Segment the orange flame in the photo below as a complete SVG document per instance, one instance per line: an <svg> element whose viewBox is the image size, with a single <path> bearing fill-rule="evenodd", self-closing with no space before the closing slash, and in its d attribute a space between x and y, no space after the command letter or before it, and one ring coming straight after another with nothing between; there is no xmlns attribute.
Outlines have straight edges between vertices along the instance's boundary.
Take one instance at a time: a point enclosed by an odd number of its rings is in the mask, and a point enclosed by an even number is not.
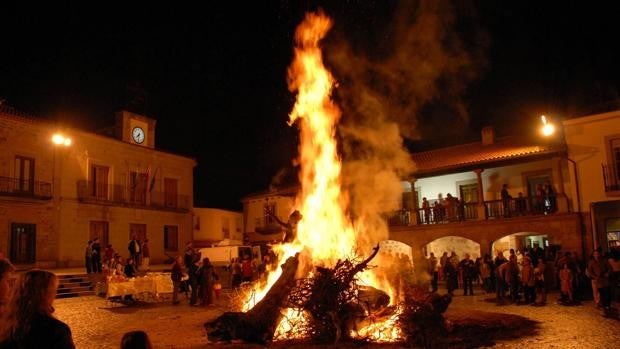
<svg viewBox="0 0 620 349"><path fill-rule="evenodd" d="M358 244L357 232L362 230L354 226L347 215L348 197L341 189L341 162L337 152L336 127L342 112L330 98L335 81L323 62L320 42L332 26L332 22L323 12L307 14L305 19L298 27L295 34L296 46L294 50L294 59L288 71L288 84L290 92L297 92L297 99L290 116L289 124L298 123L300 130L300 139L299 152L301 189L295 203L303 217L297 226L296 241L276 247L280 262L301 251L306 263L331 267L344 256L349 256L356 251ZM381 333L375 337L385 342L394 336L395 332L385 331L383 327L394 325L388 321L385 325L375 324L356 333L355 336L368 336L372 333ZM289 309L286 313L276 332L276 338L290 330L291 322L304 323L304 316ZM253 304L246 303L249 308L262 299L281 273L279 268L270 274L265 287L253 293ZM381 280L372 273L367 271L360 277L368 284L380 288L393 295L393 291L385 280Z"/></svg>

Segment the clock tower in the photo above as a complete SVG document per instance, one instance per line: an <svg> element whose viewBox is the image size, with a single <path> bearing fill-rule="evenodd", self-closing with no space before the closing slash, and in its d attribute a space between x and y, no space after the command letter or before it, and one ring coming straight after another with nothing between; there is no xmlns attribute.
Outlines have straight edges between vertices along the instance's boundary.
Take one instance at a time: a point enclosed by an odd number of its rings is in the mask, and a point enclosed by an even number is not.
<svg viewBox="0 0 620 349"><path fill-rule="evenodd" d="M156 121L148 117L123 110L116 113L116 126L115 133L117 138L123 141L140 146L143 146L151 148L155 148L155 129Z"/></svg>

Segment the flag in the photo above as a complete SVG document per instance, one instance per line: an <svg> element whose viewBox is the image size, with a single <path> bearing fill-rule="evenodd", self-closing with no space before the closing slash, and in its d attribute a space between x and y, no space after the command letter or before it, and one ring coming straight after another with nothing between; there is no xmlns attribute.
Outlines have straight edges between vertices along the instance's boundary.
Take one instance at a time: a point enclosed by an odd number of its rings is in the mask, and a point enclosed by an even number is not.
<svg viewBox="0 0 620 349"><path fill-rule="evenodd" d="M149 187L149 191L150 193L153 189L155 184L155 180L158 169L157 167L155 171L155 172L152 177L151 180L151 182Z"/></svg>

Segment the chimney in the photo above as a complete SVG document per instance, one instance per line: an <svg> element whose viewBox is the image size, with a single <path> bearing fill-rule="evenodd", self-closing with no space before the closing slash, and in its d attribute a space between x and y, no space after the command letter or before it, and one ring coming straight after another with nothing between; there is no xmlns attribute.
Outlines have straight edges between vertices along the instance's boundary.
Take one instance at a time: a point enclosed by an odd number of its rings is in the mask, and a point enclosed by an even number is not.
<svg viewBox="0 0 620 349"><path fill-rule="evenodd" d="M483 128L481 132L482 140L482 144L485 145L490 145L494 143L495 134L492 126L488 126Z"/></svg>

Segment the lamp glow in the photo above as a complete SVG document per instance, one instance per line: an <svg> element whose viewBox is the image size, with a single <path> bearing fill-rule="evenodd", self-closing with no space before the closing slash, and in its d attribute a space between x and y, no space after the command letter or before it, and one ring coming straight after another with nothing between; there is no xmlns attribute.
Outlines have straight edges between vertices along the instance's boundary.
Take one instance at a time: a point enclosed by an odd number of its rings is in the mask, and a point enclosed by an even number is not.
<svg viewBox="0 0 620 349"><path fill-rule="evenodd" d="M555 132L555 127L552 123L548 123L546 117L543 115L541 115L541 120L543 124L541 131L544 136L550 136L554 134Z"/></svg>
<svg viewBox="0 0 620 349"><path fill-rule="evenodd" d="M72 144L72 140L70 138L66 137L59 133L57 133L52 136L52 142L57 145L63 145L68 147L69 146Z"/></svg>

